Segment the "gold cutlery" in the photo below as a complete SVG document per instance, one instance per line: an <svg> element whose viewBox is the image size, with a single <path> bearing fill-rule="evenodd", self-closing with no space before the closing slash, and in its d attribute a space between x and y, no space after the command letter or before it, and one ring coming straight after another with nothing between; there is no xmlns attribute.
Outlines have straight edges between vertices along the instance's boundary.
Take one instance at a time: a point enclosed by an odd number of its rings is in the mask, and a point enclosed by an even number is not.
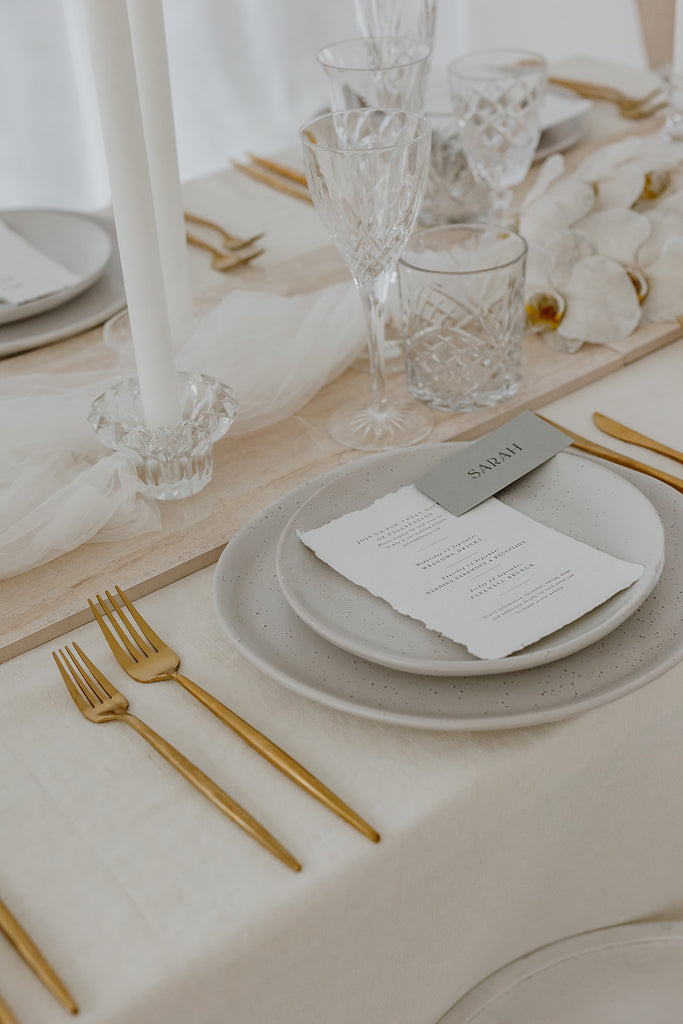
<svg viewBox="0 0 683 1024"><path fill-rule="evenodd" d="M312 204L311 196L304 187L296 184L283 175L281 170L276 173L271 169L267 169L262 166L256 166L249 164L244 164L233 160L233 165L237 170L253 179L282 193L293 197L305 202Z"/></svg>
<svg viewBox="0 0 683 1024"><path fill-rule="evenodd" d="M380 834L314 776L289 755L238 715L198 685L177 671L180 664L179 656L155 633L121 588L116 586L119 603L109 591L105 591L108 605L98 593L97 598L99 609L91 599L89 605L116 660L131 678L142 683L173 679L276 768L373 842L379 842ZM118 637L113 636L112 628Z"/></svg>
<svg viewBox="0 0 683 1024"><path fill-rule="evenodd" d="M217 223L189 212L185 210L184 217L186 222L197 226L201 226L218 233L222 238L224 247L233 251L237 251L244 248L248 248L264 237L264 233L260 233L248 238L242 238L227 231Z"/></svg>
<svg viewBox="0 0 683 1024"><path fill-rule="evenodd" d="M636 431L598 412L594 412L593 421L598 428L609 435L621 440L653 451L671 458L678 462L683 464L683 453Z"/></svg>
<svg viewBox="0 0 683 1024"><path fill-rule="evenodd" d="M683 480L643 463L591 441L554 422L546 417L536 413L539 417L566 434L571 438L573 446L585 452L619 465L635 470L659 480L671 486L683 494Z"/></svg>
<svg viewBox="0 0 683 1024"><path fill-rule="evenodd" d="M67 988L36 945L5 904L0 899L0 929L22 958L52 995L72 1014L78 1013L78 1007ZM0 1001L0 1024L14 1020L7 1006ZM10 1015L3 1017L3 1012Z"/></svg>
<svg viewBox="0 0 683 1024"><path fill-rule="evenodd" d="M308 183L305 174L301 172L268 158L261 157L251 153L246 153L251 162L285 178L308 189Z"/></svg>
<svg viewBox="0 0 683 1024"><path fill-rule="evenodd" d="M188 232L186 236L188 242L192 245L207 251L212 255L211 266L215 271L225 272L247 263L264 254L265 250L261 248L247 254L233 252L223 252L196 236Z"/></svg>
<svg viewBox="0 0 683 1024"><path fill-rule="evenodd" d="M0 997L0 1024L19 1024L18 1020L13 1014L4 1000Z"/></svg>
<svg viewBox="0 0 683 1024"><path fill-rule="evenodd" d="M126 697L119 692L78 646L75 642L73 647L81 660L79 661L69 647L52 653L69 693L80 712L90 721L97 724L110 721L120 721L130 726L219 809L270 852L293 870L299 871L302 865L262 825L189 760L145 723L128 711L129 703Z"/></svg>
<svg viewBox="0 0 683 1024"><path fill-rule="evenodd" d="M548 76L549 83L573 92L583 98L611 103L617 106L622 116L632 119L641 119L651 116L664 108L667 104L665 100L660 98L663 91L658 87L642 97L637 98L631 97L615 88L553 76Z"/></svg>

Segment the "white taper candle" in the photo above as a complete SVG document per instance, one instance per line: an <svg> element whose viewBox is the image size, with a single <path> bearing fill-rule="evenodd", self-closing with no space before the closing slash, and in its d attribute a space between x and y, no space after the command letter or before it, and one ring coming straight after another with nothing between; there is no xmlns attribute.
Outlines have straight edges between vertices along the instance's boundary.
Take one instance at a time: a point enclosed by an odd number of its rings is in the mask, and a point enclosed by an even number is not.
<svg viewBox="0 0 683 1024"><path fill-rule="evenodd" d="M162 0L128 0L128 11L142 115L167 302L174 338L182 335L183 328L190 324L192 314L192 300L188 265L186 235L178 161Z"/></svg>
<svg viewBox="0 0 683 1024"><path fill-rule="evenodd" d="M84 0L86 21L102 127L123 276L145 420L149 428L174 425L181 419L171 336L171 328L166 299L143 127L126 4L126 0Z"/></svg>

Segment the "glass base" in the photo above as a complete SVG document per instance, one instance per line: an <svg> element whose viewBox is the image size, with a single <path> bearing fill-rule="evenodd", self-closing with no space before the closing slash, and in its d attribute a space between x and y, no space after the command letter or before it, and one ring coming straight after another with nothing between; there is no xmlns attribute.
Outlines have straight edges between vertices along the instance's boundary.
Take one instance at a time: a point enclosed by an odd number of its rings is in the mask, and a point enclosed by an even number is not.
<svg viewBox="0 0 683 1024"><path fill-rule="evenodd" d="M335 412L329 421L328 428L334 440L346 447L366 451L380 451L413 445L427 437L433 426L433 417L425 407L412 402L392 402L388 400L377 405L368 404L366 400L348 403Z"/></svg>
<svg viewBox="0 0 683 1024"><path fill-rule="evenodd" d="M127 379L107 390L93 402L87 420L108 448L121 452L135 465L143 495L162 500L173 500L188 497L201 491L211 481L213 466L213 444L227 432L237 412L237 404L229 388L213 378L197 373L178 373L178 386L182 419L177 426L148 429L145 424L138 378Z"/></svg>

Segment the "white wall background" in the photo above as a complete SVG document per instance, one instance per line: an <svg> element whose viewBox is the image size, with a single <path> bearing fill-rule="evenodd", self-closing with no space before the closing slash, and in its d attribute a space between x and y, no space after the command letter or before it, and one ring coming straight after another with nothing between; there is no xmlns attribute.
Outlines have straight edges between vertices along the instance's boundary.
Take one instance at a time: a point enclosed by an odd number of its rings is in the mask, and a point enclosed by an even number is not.
<svg viewBox="0 0 683 1024"><path fill-rule="evenodd" d="M164 0L181 176L184 180L220 168L249 149L263 153L294 145L297 126L327 102L327 86L314 54L322 45L357 34L353 0ZM0 206L56 206L91 209L108 204L108 185L80 0L3 0L0 36ZM646 66L635 0L439 0L434 64L438 68L464 50L508 46L539 50L551 59L582 52Z"/></svg>

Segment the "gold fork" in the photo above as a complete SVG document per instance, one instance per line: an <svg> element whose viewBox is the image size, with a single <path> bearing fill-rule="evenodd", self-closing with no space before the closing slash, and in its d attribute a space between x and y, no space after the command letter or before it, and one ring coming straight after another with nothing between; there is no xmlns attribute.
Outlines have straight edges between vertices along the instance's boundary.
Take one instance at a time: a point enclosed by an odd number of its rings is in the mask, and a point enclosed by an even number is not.
<svg viewBox="0 0 683 1024"><path fill-rule="evenodd" d="M80 662L69 647L51 652L69 692L80 712L90 721L97 724L110 721L120 721L130 726L219 809L270 852L295 871L300 870L301 865L263 826L181 753L146 724L128 711L129 702L90 660L75 642L73 647L80 658Z"/></svg>
<svg viewBox="0 0 683 1024"><path fill-rule="evenodd" d="M89 605L116 660L132 679L144 683L165 680L174 680L267 760L311 795L374 842L379 842L380 834L306 769L265 736L197 684L178 672L180 658L152 629L120 587L116 587L120 605L109 591L105 591L109 606L100 595L96 595L99 608L89 598ZM114 636L106 622L109 622L119 639Z"/></svg>
<svg viewBox="0 0 683 1024"><path fill-rule="evenodd" d="M249 253L223 252L219 250L209 243L188 232L186 236L188 242L195 247L200 248L212 254L211 265L214 270L221 272L225 272L247 263L264 254L265 250L261 248Z"/></svg>
<svg viewBox="0 0 683 1024"><path fill-rule="evenodd" d="M264 233L259 233L249 238L242 238L233 234L228 232L217 223L189 212L185 211L184 216L186 222L207 228L220 234L225 248L235 251L249 247L264 237Z"/></svg>

